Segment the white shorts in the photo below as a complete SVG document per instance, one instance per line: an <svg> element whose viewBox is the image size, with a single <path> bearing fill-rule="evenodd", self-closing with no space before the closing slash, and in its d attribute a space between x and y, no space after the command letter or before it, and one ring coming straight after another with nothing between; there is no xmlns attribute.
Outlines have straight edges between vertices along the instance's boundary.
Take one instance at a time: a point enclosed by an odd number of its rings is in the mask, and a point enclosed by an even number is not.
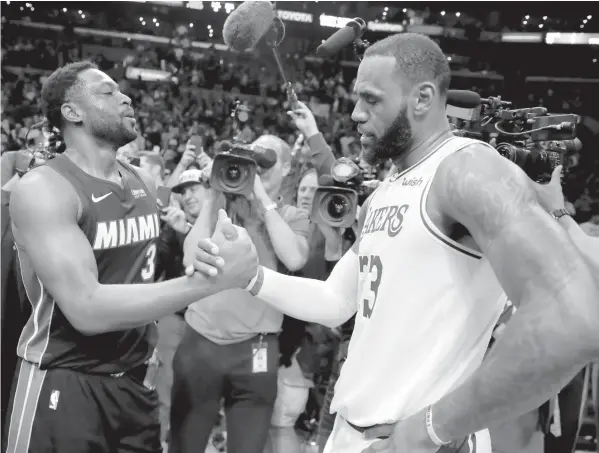
<svg viewBox="0 0 599 453"><path fill-rule="evenodd" d="M374 442L374 440L366 440L363 434L352 427L341 417L337 415L333 430L324 449L324 453L360 453ZM458 453L492 453L490 436L488 430L476 432L474 441L469 441L468 446L461 449ZM381 450L382 453L389 450Z"/></svg>

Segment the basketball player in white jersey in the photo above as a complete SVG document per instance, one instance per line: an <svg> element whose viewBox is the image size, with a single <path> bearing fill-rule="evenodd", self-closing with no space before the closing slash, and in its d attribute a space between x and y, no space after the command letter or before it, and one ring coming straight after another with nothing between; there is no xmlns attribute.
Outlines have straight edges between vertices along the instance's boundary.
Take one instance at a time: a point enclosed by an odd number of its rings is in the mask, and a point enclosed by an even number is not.
<svg viewBox="0 0 599 453"><path fill-rule="evenodd" d="M584 260L557 222L538 205L530 178L486 143L453 136L444 111L450 76L447 60L437 45L426 36L407 33L386 38L368 48L359 67L355 89L359 98L352 116L362 136L363 157L369 162L391 158L397 170L378 187L361 211L361 234L353 248L341 259L326 282L284 276L261 267L247 289L291 317L337 327L356 313L355 328L330 410L339 414L325 453L359 453L365 451L412 453L444 451L491 453L487 428L491 423L526 412L550 398L584 365L599 354L599 291ZM520 308L484 363L483 358L495 323L502 310L502 288ZM186 260L204 259L191 251L199 239L206 252L212 245L191 232Z"/></svg>

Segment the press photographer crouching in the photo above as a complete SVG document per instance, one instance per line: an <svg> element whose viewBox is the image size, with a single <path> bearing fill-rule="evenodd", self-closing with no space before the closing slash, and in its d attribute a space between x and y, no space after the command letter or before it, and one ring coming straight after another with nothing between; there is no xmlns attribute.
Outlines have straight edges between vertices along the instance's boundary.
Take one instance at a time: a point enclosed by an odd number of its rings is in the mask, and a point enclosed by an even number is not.
<svg viewBox="0 0 599 453"><path fill-rule="evenodd" d="M227 425L227 451L231 453L262 453L266 442L277 392L277 373L279 361L278 334L284 316L244 290L227 290L191 305L184 316L188 325L173 362L174 377L172 397L170 452L197 452L205 449L220 407L220 400L224 397ZM309 221L306 213L292 206L283 204L278 197L283 180L290 170L291 150L283 140L271 135L264 135L252 145L271 150L267 153L276 155L274 164L266 168L257 165L253 167L256 172L250 191L234 192L240 175L244 178L249 168L243 166L243 159L235 159L236 154L229 152L215 158L210 183L198 219L185 241L186 248L211 235L215 226L218 209L224 207L234 223L245 228L256 247L261 264L272 269L295 271L305 266L308 255L307 233ZM226 195L214 189L226 185L229 180Z"/></svg>

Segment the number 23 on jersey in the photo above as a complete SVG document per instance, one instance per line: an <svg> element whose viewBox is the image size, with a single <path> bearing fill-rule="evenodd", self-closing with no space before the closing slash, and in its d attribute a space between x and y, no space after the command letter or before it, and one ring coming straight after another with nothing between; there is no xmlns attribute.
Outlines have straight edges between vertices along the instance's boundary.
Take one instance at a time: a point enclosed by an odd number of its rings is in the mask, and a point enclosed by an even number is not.
<svg viewBox="0 0 599 453"><path fill-rule="evenodd" d="M362 313L365 318L370 318L376 305L380 285L383 271L383 265L379 255L359 255L359 264L360 280L362 283L362 288L360 296L362 307Z"/></svg>

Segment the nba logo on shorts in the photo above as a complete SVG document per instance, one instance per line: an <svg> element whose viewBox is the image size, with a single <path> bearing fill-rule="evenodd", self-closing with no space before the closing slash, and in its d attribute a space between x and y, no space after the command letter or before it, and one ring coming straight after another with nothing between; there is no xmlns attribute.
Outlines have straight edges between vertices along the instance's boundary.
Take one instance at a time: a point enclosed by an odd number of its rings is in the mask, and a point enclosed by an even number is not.
<svg viewBox="0 0 599 453"><path fill-rule="evenodd" d="M56 390L53 390L50 396L50 399L49 408L53 410L57 410L58 403L59 401L60 391Z"/></svg>

